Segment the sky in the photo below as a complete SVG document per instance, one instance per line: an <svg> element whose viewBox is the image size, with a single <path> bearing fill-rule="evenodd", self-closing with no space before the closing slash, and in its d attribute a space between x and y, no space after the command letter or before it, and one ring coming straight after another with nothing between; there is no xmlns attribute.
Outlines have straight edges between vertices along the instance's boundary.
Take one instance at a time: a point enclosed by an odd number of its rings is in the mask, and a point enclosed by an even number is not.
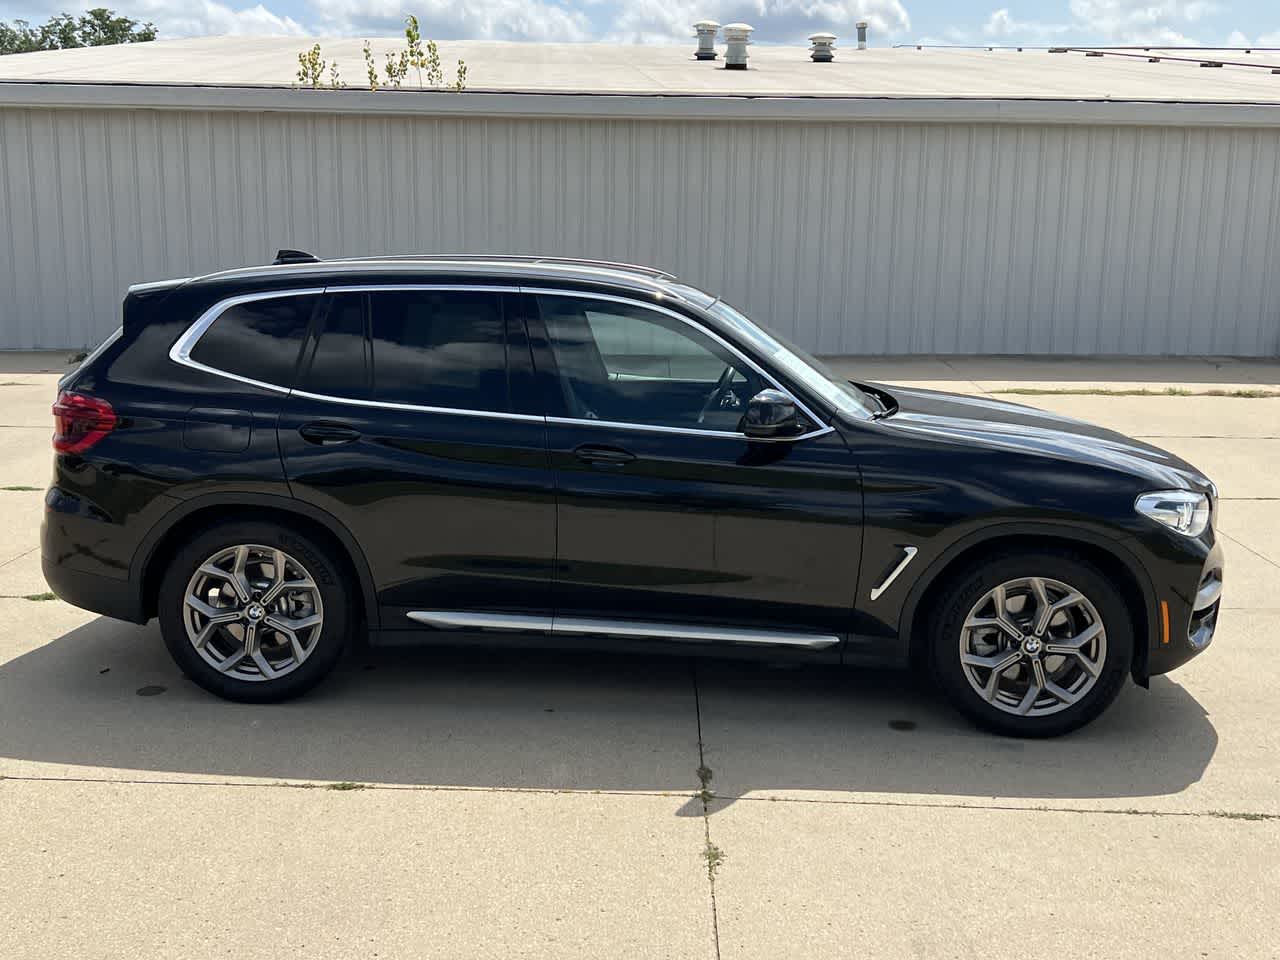
<svg viewBox="0 0 1280 960"><path fill-rule="evenodd" d="M423 36L436 39L487 39L549 41L613 40L627 42L690 42L693 22L704 18L753 24L757 43L802 43L809 34L822 30L852 39L856 20L870 22L872 44L919 43L975 45L1077 45L1160 44L1280 47L1280 3L1275 0L311 0L264 0L251 4L238 0L0 0L0 20L24 19L38 23L57 13L106 3L121 14L157 24L161 38L211 34L288 34L314 36L373 36L399 34L408 12L420 18Z"/></svg>

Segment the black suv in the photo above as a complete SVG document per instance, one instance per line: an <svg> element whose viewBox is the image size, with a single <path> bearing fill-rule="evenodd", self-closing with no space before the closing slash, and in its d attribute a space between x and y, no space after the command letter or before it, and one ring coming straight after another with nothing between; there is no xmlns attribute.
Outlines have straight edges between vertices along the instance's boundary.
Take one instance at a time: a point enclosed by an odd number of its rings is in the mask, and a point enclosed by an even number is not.
<svg viewBox="0 0 1280 960"><path fill-rule="evenodd" d="M130 288L120 329L62 382L54 411L56 463L42 530L44 574L59 597L90 610L141 624L157 616L169 651L194 682L226 698L263 702L297 695L325 677L350 639L366 632L372 644L503 643L762 657L838 665L909 665L930 670L959 710L998 732L1037 736L1065 732L1100 714L1130 675L1139 683L1179 666L1211 642L1223 580L1214 485L1190 465L1159 449L1084 423L1006 402L845 380L722 301L659 271L614 263L526 257L420 257L327 261L284 250L276 264Z"/></svg>

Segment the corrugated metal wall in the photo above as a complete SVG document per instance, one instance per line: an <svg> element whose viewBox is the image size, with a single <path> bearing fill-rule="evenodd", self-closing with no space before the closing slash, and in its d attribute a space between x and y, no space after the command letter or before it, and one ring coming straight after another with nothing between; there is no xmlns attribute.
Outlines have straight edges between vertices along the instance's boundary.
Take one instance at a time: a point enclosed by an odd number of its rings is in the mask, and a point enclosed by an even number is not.
<svg viewBox="0 0 1280 960"><path fill-rule="evenodd" d="M264 113L3 108L0 125L0 348L82 347L110 332L126 284L264 261L281 245L329 255L400 252L534 252L619 259L668 267L821 353L1200 354L1280 355L1280 129L928 124L460 119Z"/></svg>

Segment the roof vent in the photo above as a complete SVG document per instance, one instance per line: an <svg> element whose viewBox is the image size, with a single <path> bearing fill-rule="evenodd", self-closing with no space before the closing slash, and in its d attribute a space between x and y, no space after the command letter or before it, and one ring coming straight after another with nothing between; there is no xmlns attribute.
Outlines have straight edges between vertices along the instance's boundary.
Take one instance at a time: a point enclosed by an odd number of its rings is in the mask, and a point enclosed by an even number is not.
<svg viewBox="0 0 1280 960"><path fill-rule="evenodd" d="M701 20L694 24L695 33L698 41L698 45L695 55L695 59L700 61L709 60L715 60L717 56L714 45L716 34L721 25L715 20Z"/></svg>
<svg viewBox="0 0 1280 960"><path fill-rule="evenodd" d="M748 54L746 49L750 42L750 36L754 28L746 23L734 23L723 26L727 47L725 58L725 69L743 70L747 69Z"/></svg>
<svg viewBox="0 0 1280 960"><path fill-rule="evenodd" d="M316 263L320 262L318 257L306 252L292 249L280 249L277 253L272 265L280 265L300 263Z"/></svg>
<svg viewBox="0 0 1280 960"><path fill-rule="evenodd" d="M836 35L829 33L815 33L808 38L812 45L810 49L812 61L820 63L828 63L834 60L834 47L837 39Z"/></svg>
<svg viewBox="0 0 1280 960"><path fill-rule="evenodd" d="M867 37L868 23L865 21L858 21L855 25L857 30L858 46L858 50L865 50L867 46Z"/></svg>

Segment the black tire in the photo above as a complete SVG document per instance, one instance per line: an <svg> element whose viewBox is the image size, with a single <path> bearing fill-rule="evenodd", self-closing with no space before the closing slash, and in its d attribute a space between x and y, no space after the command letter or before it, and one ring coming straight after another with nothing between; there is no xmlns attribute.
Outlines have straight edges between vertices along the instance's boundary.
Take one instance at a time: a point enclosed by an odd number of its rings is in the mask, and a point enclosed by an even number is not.
<svg viewBox="0 0 1280 960"><path fill-rule="evenodd" d="M1094 720L1114 701L1129 675L1135 641L1133 623L1123 598L1107 576L1085 558L1066 550L1004 552L983 562L971 572L960 575L943 588L930 625L930 659L934 678L953 705L976 724L1003 735L1032 738L1057 736L1079 728ZM961 661L960 642L964 624L975 604L989 591L1004 583L1027 577L1038 577L1065 582L1075 588L1098 610L1105 631L1106 649L1095 684L1077 701L1056 712L1040 716L1019 716L994 706L970 684Z"/></svg>
<svg viewBox="0 0 1280 960"><path fill-rule="evenodd" d="M170 561L159 588L158 617L165 645L184 674L204 689L228 700L257 703L276 702L299 696L319 683L333 668L341 656L349 628L351 604L349 589L340 573L341 566L330 550L286 525L262 521L232 521L208 527L182 546ZM323 605L323 620L308 656L290 672L272 679L246 680L219 671L196 651L184 623L185 597L189 582L203 562L223 549L241 544L252 544L278 548L302 564L316 585Z"/></svg>

